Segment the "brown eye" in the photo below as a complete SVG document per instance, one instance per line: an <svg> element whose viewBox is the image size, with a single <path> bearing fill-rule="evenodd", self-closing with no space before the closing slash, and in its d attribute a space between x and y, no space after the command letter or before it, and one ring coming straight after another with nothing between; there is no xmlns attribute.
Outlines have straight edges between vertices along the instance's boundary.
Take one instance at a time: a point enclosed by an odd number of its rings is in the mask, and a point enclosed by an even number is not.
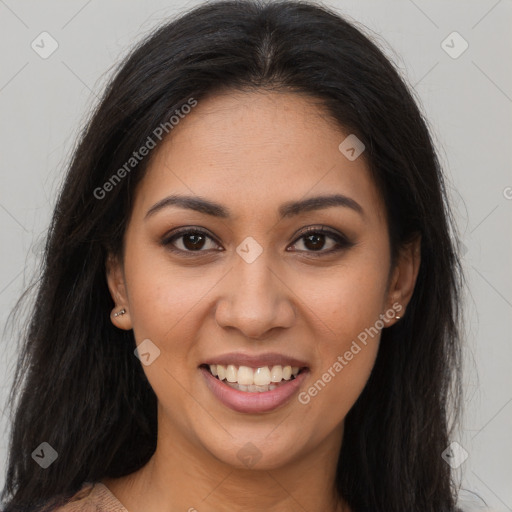
<svg viewBox="0 0 512 512"><path fill-rule="evenodd" d="M219 246L210 235L201 230L195 229L185 229L166 237L162 242L163 245L176 252L186 253L197 252L206 252L210 250L218 250Z"/></svg>
<svg viewBox="0 0 512 512"><path fill-rule="evenodd" d="M325 239L326 239L325 235L321 234L312 234L305 237L304 238L304 245L309 249L314 251L322 249L325 243Z"/></svg>
<svg viewBox="0 0 512 512"><path fill-rule="evenodd" d="M201 249L204 245L205 239L204 235L195 233L183 235L182 234L183 244L188 250L194 250Z"/></svg>
<svg viewBox="0 0 512 512"><path fill-rule="evenodd" d="M292 247L299 252L312 253L320 253L317 255L329 254L355 245L342 235L334 232L323 227L312 227L307 230L295 241ZM301 244L304 248L300 248Z"/></svg>

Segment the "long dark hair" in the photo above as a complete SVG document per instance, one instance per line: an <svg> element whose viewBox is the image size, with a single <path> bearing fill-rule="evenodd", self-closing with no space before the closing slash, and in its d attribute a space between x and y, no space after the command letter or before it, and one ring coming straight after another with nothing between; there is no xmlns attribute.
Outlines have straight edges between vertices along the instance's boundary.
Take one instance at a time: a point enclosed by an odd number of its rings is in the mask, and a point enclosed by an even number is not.
<svg viewBox="0 0 512 512"><path fill-rule="evenodd" d="M301 93L319 99L330 119L363 141L368 165L386 204L392 252L419 233L421 237L421 263L415 291L403 320L383 332L375 367L364 390L348 415L335 479L338 490L355 512L455 511L456 487L442 455L460 409L460 345L459 341L461 273L454 242L454 230L441 169L426 121L411 91L384 53L365 33L329 9L318 4L289 1L264 3L256 1L223 1L201 5L152 33L121 63L83 133L75 151L51 221L37 293L23 343L9 403L14 411L6 483L3 493L5 512L40 508L58 496L70 497L85 482L126 475L144 466L156 449L156 398L134 353L134 334L113 327L109 315L114 305L106 285L105 262L108 253L120 254L136 185L143 177L149 158L143 159L100 198L98 192L163 123L193 98L197 101L222 89L241 90L270 89ZM43 470L31 458L31 453L43 442L48 442L58 453L57 461Z"/></svg>

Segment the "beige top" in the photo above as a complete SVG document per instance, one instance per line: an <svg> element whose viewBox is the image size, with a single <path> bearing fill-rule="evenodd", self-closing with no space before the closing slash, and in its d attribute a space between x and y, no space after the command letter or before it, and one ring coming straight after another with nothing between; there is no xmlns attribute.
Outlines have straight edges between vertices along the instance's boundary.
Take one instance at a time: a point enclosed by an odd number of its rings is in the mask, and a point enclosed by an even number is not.
<svg viewBox="0 0 512 512"><path fill-rule="evenodd" d="M118 500L104 484L97 482L95 483L85 483L77 493L71 497L69 501L64 505L58 508L55 512L129 512Z"/></svg>

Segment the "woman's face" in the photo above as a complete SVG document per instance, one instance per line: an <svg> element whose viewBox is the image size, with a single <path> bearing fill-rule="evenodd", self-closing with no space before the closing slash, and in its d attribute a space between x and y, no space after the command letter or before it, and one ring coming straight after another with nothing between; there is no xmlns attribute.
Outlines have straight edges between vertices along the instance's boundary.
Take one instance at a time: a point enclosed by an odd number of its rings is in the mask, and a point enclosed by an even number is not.
<svg viewBox="0 0 512 512"><path fill-rule="evenodd" d="M391 269L389 240L384 206L362 156L358 157L348 139L340 150L339 145L351 134L340 131L309 98L289 93L231 93L202 100L174 129L152 158L148 171L138 188L125 239L124 262L110 264L108 276L110 289L118 307L126 307L127 313L112 320L118 327L132 330L141 349L143 368L159 402L159 444L164 431L174 446L239 467L257 464L258 468L274 468L297 460L314 450L340 448L344 418L362 391L374 365L382 326L393 325L395 315L412 294L412 266L406 257L399 268ZM252 382L261 387L236 389L217 378L223 374L247 387ZM223 364L216 378L204 366Z"/></svg>

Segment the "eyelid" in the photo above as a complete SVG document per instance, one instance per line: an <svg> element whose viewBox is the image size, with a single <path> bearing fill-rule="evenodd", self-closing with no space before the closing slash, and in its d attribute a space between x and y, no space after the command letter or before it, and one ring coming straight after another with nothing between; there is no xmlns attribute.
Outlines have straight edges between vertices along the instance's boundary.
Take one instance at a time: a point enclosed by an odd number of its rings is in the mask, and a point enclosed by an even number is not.
<svg viewBox="0 0 512 512"><path fill-rule="evenodd" d="M181 254L194 255L209 252L204 250L194 251L184 251L173 246L171 242L179 238L184 235L191 233L198 233L212 240L216 244L220 246L221 245L216 239L216 238L203 228L192 226L183 226L185 227L178 228L170 233L165 235L162 239L161 244L168 248L170 250Z"/></svg>
<svg viewBox="0 0 512 512"><path fill-rule="evenodd" d="M319 233L331 236L334 238L338 238L347 242L349 241L344 235L327 227L323 225L319 225L315 226L309 226L298 233L296 236L294 243L301 238L311 233Z"/></svg>
<svg viewBox="0 0 512 512"><path fill-rule="evenodd" d="M323 225L319 226L309 226L298 234L291 246L295 245L300 240L312 232L314 234L319 233L325 235L335 241L337 246L329 250L311 251L297 251L309 255L318 256L330 254L356 245L348 237L341 233Z"/></svg>

